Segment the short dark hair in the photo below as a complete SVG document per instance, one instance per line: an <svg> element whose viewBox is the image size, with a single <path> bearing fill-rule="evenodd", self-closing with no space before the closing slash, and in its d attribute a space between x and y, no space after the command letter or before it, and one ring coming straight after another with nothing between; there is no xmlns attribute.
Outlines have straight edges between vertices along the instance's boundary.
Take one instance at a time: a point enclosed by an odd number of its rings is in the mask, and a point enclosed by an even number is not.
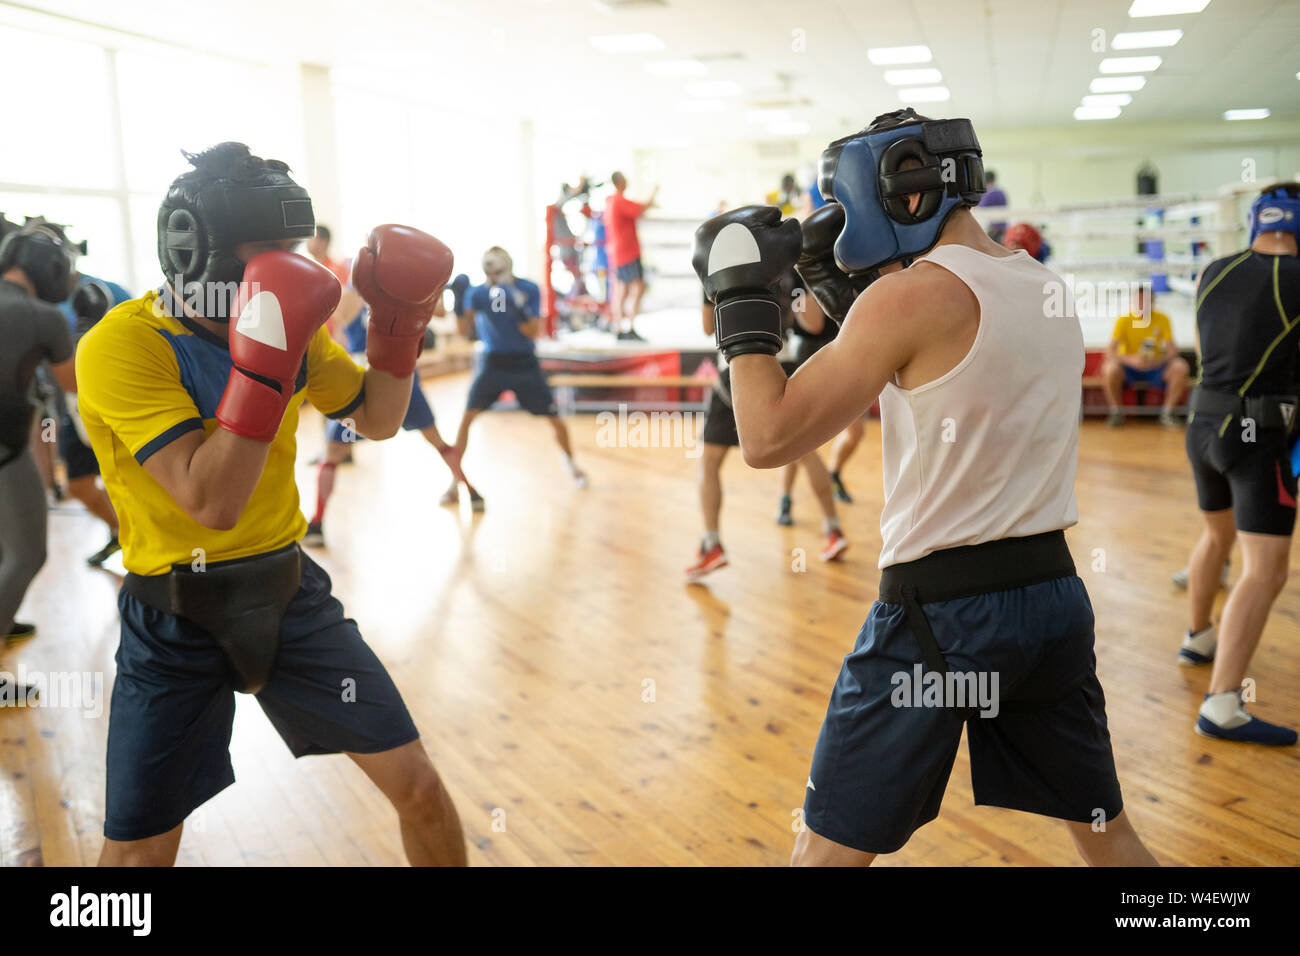
<svg viewBox="0 0 1300 956"><path fill-rule="evenodd" d="M291 169L285 162L253 155L246 144L235 142L224 142L197 153L192 153L182 150L182 154L194 168L182 174L176 181L200 185L226 180L238 183L256 183L267 172L288 173Z"/></svg>
<svg viewBox="0 0 1300 956"><path fill-rule="evenodd" d="M328 226L321 224L316 224L316 237L329 244L332 238L332 234L330 229Z"/></svg>
<svg viewBox="0 0 1300 956"><path fill-rule="evenodd" d="M989 169L984 171L984 178L986 183L991 183L996 181L996 171Z"/></svg>

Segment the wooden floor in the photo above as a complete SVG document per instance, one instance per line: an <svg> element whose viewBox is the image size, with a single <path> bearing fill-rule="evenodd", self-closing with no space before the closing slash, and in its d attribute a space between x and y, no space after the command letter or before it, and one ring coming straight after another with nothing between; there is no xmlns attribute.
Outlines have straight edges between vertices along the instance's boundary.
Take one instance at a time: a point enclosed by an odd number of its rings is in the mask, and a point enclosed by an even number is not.
<svg viewBox="0 0 1300 956"><path fill-rule="evenodd" d="M446 470L417 434L358 447L355 465L341 468L321 560L350 613L393 674L458 805L475 865L778 865L787 862L815 739L833 681L875 594L881 478L876 423L845 478L857 502L841 510L852 547L838 565L817 561L819 521L806 486L796 489L794 529L774 526L778 476L749 470L735 453L725 466L723 536L733 564L694 588L681 579L700 532L693 459L681 448L601 447L594 415L570 420L575 446L592 479L586 491L572 487L544 424L517 412L480 418L465 466L489 502L484 516L437 507ZM1090 421L1082 431L1078 485L1081 522L1068 535L1097 614L1097 653L1127 810L1159 861L1171 865L1295 865L1300 863L1300 753L1213 742L1192 734L1192 724L1209 672L1175 666L1186 600L1169 582L1197 535L1197 515L1180 433L1137 421L1116 432ZM252 699L240 697L232 750L238 781L195 814L186 828L179 862L191 865L365 865L403 862L394 815L376 789L343 757L292 759ZM95 861L101 842L106 715L40 708L0 713L0 864L82 865ZM40 636L3 656L4 669L99 672L110 689L116 643L115 576L87 569L82 559L102 543L102 527L74 507L51 515L50 556L20 615L39 622ZM939 817L882 864L1073 865L1078 862L1064 828L1045 818L974 805L963 746ZM1300 589L1294 571L1253 662L1261 717L1300 724ZM468 381L458 374L425 385L447 435L455 425ZM303 462L320 446L320 420L308 417L301 432ZM314 468L298 470L305 505L314 501ZM809 553L806 571L795 570L798 548Z"/></svg>

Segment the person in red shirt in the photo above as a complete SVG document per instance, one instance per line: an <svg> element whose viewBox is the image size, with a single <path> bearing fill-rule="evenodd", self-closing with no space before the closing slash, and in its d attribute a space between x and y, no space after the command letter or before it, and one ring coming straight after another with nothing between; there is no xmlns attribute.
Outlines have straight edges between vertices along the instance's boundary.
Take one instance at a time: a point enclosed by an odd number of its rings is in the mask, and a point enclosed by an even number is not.
<svg viewBox="0 0 1300 956"><path fill-rule="evenodd" d="M627 183L625 175L617 171L610 177L616 193L607 201L604 213L607 236L607 248L610 267L615 272L611 300L611 320L620 340L644 341L633 328L645 287L636 223L640 216L655 204L656 186L646 203L636 203L625 196Z"/></svg>

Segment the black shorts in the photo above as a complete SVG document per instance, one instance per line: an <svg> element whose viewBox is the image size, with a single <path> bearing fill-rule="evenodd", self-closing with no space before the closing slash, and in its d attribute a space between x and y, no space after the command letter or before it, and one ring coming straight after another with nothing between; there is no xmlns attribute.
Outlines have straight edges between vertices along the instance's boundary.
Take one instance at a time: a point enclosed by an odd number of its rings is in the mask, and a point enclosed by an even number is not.
<svg viewBox="0 0 1300 956"><path fill-rule="evenodd" d="M138 840L164 833L181 823L193 810L235 781L229 750L235 706L226 656L206 633L188 621L145 604L124 589L120 592L121 640L116 656L117 675L111 698L108 735L105 837L120 841ZM378 753L418 740L418 732L393 681L332 592L326 572L302 554L303 580L282 621L280 648L268 682L255 698L294 756L343 752ZM343 692L354 687L355 700Z"/></svg>
<svg viewBox="0 0 1300 956"><path fill-rule="evenodd" d="M1185 445L1197 488L1198 505L1202 511L1212 512L1233 509L1236 528L1241 532L1290 536L1295 528L1297 481L1291 470L1289 449L1285 435L1280 429L1260 429L1254 433L1254 441L1244 441L1241 425L1235 420L1224 428L1217 422L1200 420L1199 416L1186 428Z"/></svg>
<svg viewBox="0 0 1300 956"><path fill-rule="evenodd" d="M482 411L491 408L505 390L513 392L520 406L534 415L555 416L558 412L552 391L536 356L485 353L481 356L478 370L470 386L467 403L469 409Z"/></svg>
<svg viewBox="0 0 1300 956"><path fill-rule="evenodd" d="M644 278L642 265L639 257L632 261L616 268L616 276L619 281L625 283L641 280Z"/></svg>
<svg viewBox="0 0 1300 956"><path fill-rule="evenodd" d="M924 654L903 604L875 601L851 652L844 659L817 742L805 794L804 820L813 833L862 852L891 853L903 846L916 829L937 817L964 727L967 732L975 803L1031 812L1077 822L1115 819L1123 807L1108 731L1103 694L1095 672L1093 613L1084 583L1075 575L1023 587L921 605L949 673L983 681L991 706L960 709L912 693L923 683Z"/></svg>
<svg viewBox="0 0 1300 956"><path fill-rule="evenodd" d="M739 447L739 440L734 411L729 402L730 390L730 368L722 370L718 383L710 390L710 398L703 430L703 441L707 444L731 447Z"/></svg>
<svg viewBox="0 0 1300 956"><path fill-rule="evenodd" d="M69 481L91 476L100 475L100 468L91 448L84 443L77 432L71 418L65 416L59 423L57 430L57 439L60 456L65 464Z"/></svg>

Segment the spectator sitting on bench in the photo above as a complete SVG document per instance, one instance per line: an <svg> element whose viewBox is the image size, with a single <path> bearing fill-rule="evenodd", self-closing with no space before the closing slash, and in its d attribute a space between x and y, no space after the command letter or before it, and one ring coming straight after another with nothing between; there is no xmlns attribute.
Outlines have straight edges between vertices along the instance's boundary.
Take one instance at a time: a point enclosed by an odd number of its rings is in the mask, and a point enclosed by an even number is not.
<svg viewBox="0 0 1300 956"><path fill-rule="evenodd" d="M1148 283L1142 283L1134 293L1131 311L1117 319L1102 370L1105 391L1109 407L1108 423L1112 428L1123 424L1122 395L1125 388L1141 383L1164 389L1164 401L1159 421L1166 427L1178 427L1172 411L1185 395L1190 374L1189 364L1179 355L1173 339L1172 327L1168 316L1154 308L1154 296Z"/></svg>

